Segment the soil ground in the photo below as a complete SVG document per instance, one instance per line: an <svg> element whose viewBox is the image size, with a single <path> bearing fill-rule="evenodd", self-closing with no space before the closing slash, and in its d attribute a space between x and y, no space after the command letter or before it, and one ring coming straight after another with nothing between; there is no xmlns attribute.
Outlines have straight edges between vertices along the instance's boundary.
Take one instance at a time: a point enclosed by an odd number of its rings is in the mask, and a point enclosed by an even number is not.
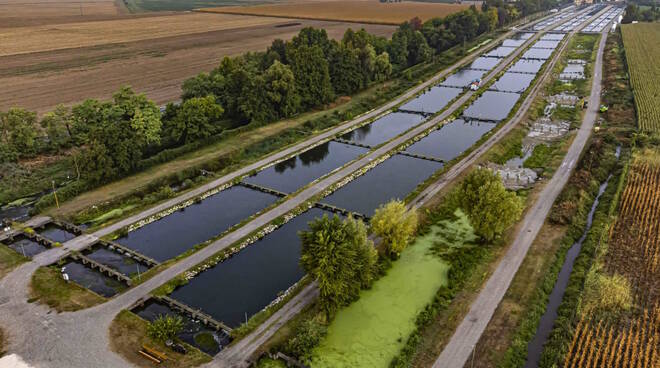
<svg viewBox="0 0 660 368"><path fill-rule="evenodd" d="M208 8L202 9L202 11L209 12L231 14L257 15L273 17L344 21L398 25L415 17L425 20L436 17L442 17L469 8L469 4L452 4L417 2L410 2L386 3L369 0L367 1L332 1L308 2L301 4L292 3L249 6Z"/></svg>
<svg viewBox="0 0 660 368"><path fill-rule="evenodd" d="M45 26L16 28L6 31L0 30L0 39L14 40L2 52L6 56L0 56L0 84L5 87L0 92L0 111L13 107L22 107L42 113L50 111L58 104L74 104L88 98L106 99L122 85L130 85L137 91L142 92L159 104L179 100L180 86L184 80L202 71L208 71L217 65L222 57L240 54L247 51L265 50L275 38L290 39L303 27L322 27L326 29L330 37L340 38L347 28L359 28L363 26L370 32L383 36L390 36L396 27L379 25L363 25L340 22L308 21L304 20L288 21L283 19L212 14L181 14L176 15L59 25L58 29L74 31L84 30L95 34L74 41L64 39L48 42L50 32ZM131 32L126 31L125 35L108 37L105 43L99 33L118 25L127 25L133 27ZM138 26L143 23L164 30L156 35L142 32ZM33 30L29 43L18 30ZM236 19L230 27L222 22L228 19ZM84 44L84 47L65 48L77 44ZM51 51L37 51L48 47ZM182 28L178 30L167 30L176 27ZM189 19L194 24L186 24Z"/></svg>

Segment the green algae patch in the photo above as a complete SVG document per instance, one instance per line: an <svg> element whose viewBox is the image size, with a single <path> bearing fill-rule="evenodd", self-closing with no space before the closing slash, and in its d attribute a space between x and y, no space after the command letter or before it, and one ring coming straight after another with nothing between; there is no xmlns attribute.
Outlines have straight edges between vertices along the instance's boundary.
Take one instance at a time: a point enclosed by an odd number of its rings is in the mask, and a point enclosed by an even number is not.
<svg viewBox="0 0 660 368"><path fill-rule="evenodd" d="M339 312L329 327L327 336L313 352L311 367L388 367L391 361L405 344L408 337L415 329L415 321L418 314L425 306L431 302L440 287L447 284L447 273L449 266L436 255L431 254L437 237L438 227L434 227L430 233L417 239L411 246L404 251L385 276L375 282L372 288L361 293L359 300Z"/></svg>

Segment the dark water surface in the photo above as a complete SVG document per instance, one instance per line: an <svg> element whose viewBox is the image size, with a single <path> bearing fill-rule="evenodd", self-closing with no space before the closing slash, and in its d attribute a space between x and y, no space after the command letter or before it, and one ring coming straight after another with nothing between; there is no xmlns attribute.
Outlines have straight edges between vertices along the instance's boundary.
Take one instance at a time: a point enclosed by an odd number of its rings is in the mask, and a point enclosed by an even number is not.
<svg viewBox="0 0 660 368"><path fill-rule="evenodd" d="M558 46L561 41L562 40L540 40L538 41L532 45L532 49L533 48L555 49Z"/></svg>
<svg viewBox="0 0 660 368"><path fill-rule="evenodd" d="M432 132L427 136L407 148L407 152L440 159L445 161L449 161L453 159L469 148L485 134L494 128L497 124L490 122L486 122L474 121L466 122L462 119L457 119Z"/></svg>
<svg viewBox="0 0 660 368"><path fill-rule="evenodd" d="M173 310L165 304L152 300L148 300L144 305L133 310L134 313L147 321L152 322L161 316L180 316L184 322L183 330L176 336L181 340L195 347L212 356L216 355L223 347L228 345L231 341L230 337L226 335L223 331L216 331L206 326L199 321L193 320L187 315ZM213 336L214 344L211 346L201 346L195 342L195 337L203 334L209 334Z"/></svg>
<svg viewBox="0 0 660 368"><path fill-rule="evenodd" d="M320 201L339 207L370 216L379 205L384 204L392 199L403 199L422 182L442 167L442 163L397 154L391 157Z"/></svg>
<svg viewBox="0 0 660 368"><path fill-rule="evenodd" d="M464 111L463 116L470 119L474 119L490 121L500 121L507 117L512 108L520 97L520 95L516 93L490 91L486 91L471 105Z"/></svg>
<svg viewBox="0 0 660 368"><path fill-rule="evenodd" d="M427 113L435 113L441 110L452 100L462 93L463 89L449 87L435 86L428 91L400 107L403 110Z"/></svg>
<svg viewBox="0 0 660 368"><path fill-rule="evenodd" d="M237 254L212 268L201 273L185 285L175 290L170 296L194 308L198 308L233 328L239 325L271 303L276 297L303 277L304 273L299 264L301 248L298 232L306 229L310 221L326 214L332 217L332 213L317 208L313 208L298 216L258 241L242 250Z"/></svg>
<svg viewBox="0 0 660 368"><path fill-rule="evenodd" d="M69 275L70 280L104 297L111 297L126 289L126 285L119 281L105 275L97 270L93 270L76 261L71 261L65 264L65 273Z"/></svg>
<svg viewBox="0 0 660 368"><path fill-rule="evenodd" d="M496 48L485 54L484 56L491 57L496 57L503 58L509 55L515 51L517 47L510 47L500 46Z"/></svg>
<svg viewBox="0 0 660 368"><path fill-rule="evenodd" d="M508 92L522 93L528 88L535 76L534 74L525 74L519 73L505 72L490 88L490 89L499 91Z"/></svg>
<svg viewBox="0 0 660 368"><path fill-rule="evenodd" d="M529 73L536 74L541 68L545 62L545 60L521 59L519 59L513 66L508 69L509 72L525 73Z"/></svg>
<svg viewBox="0 0 660 368"><path fill-rule="evenodd" d="M49 249L45 246L38 243L24 236L20 235L15 237L13 242L9 243L9 240L6 240L2 243L5 244L10 248L20 254L30 258L40 253Z"/></svg>
<svg viewBox="0 0 660 368"><path fill-rule="evenodd" d="M476 59L475 59L473 63L469 66L469 69L482 70L490 70L494 68L501 60L500 58L492 57L480 57Z"/></svg>
<svg viewBox="0 0 660 368"><path fill-rule="evenodd" d="M238 185L236 185L211 196L205 199L200 203L193 204L180 211L175 212L163 218L130 232L127 236L116 240L119 243L161 262L174 257L200 243L220 234L241 221L277 201L278 197Z"/></svg>
<svg viewBox="0 0 660 368"><path fill-rule="evenodd" d="M296 156L260 171L255 175L244 179L245 182L274 189L282 192L291 193L311 182L367 152L368 149L338 142L331 141L320 145L304 152Z"/></svg>
<svg viewBox="0 0 660 368"><path fill-rule="evenodd" d="M37 232L42 236L52 241L57 242L63 243L76 237L77 235L62 228L53 224L48 224L44 230L38 230Z"/></svg>
<svg viewBox="0 0 660 368"><path fill-rule="evenodd" d="M469 86L471 82L482 77L485 73L485 71L481 70L463 69L445 78L447 79L440 84L443 86L447 86L463 88Z"/></svg>
<svg viewBox="0 0 660 368"><path fill-rule="evenodd" d="M507 47L516 47L516 48L520 46L526 42L526 39L506 39L502 42L502 46Z"/></svg>
<svg viewBox="0 0 660 368"><path fill-rule="evenodd" d="M536 59L545 60L549 58L552 54L554 50L555 49L547 49L531 48L525 52L522 57L524 59Z"/></svg>
<svg viewBox="0 0 660 368"><path fill-rule="evenodd" d="M384 116L371 123L349 132L341 136L342 139L370 146L375 146L383 143L393 138L419 124L424 120L424 117L418 114L405 113L401 112L395 112Z"/></svg>
<svg viewBox="0 0 660 368"><path fill-rule="evenodd" d="M130 277L136 274L146 272L149 268L146 266L125 255L113 251L104 247L95 247L90 252L84 253L87 257L97 262L113 269L125 275Z"/></svg>

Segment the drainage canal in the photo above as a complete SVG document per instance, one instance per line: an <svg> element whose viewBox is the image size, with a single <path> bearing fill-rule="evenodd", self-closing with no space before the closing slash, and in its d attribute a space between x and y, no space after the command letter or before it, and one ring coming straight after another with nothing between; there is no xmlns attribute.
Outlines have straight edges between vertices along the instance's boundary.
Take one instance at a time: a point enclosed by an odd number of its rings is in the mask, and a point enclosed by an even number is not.
<svg viewBox="0 0 660 368"><path fill-rule="evenodd" d="M408 147L405 151L410 153L435 158L447 162L457 157L475 143L485 134L494 128L497 124L490 122L484 122L475 120L466 122L464 119L456 119L431 133L417 142Z"/></svg>
<svg viewBox="0 0 660 368"><path fill-rule="evenodd" d="M39 243L35 240L31 239L24 235L20 234L13 237L13 240L9 239L4 240L2 244L4 244L18 253L26 257L31 258L40 253L49 249L48 247Z"/></svg>
<svg viewBox="0 0 660 368"><path fill-rule="evenodd" d="M237 253L232 257L201 273L184 285L177 289L169 296L193 308L198 308L233 329L267 306L280 295L303 277L304 273L299 264L301 248L298 232L306 229L309 222L324 215L333 216L333 213L316 208L311 208L256 242Z"/></svg>
<svg viewBox="0 0 660 368"><path fill-rule="evenodd" d="M357 144L374 147L381 144L420 124L425 119L422 115L400 112L393 112L382 117L369 124L363 126L349 132L341 136L340 139L357 143Z"/></svg>
<svg viewBox="0 0 660 368"><path fill-rule="evenodd" d="M338 207L370 216L378 206L396 198L403 199L422 182L435 172L443 167L442 163L397 154L384 161L357 178L323 199L322 202Z"/></svg>
<svg viewBox="0 0 660 368"><path fill-rule="evenodd" d="M209 239L215 237L246 218L260 211L277 201L278 196L250 189L240 185L236 185L209 197L200 202L191 205L131 232L126 236L116 240L116 242L161 262L174 257Z"/></svg>
<svg viewBox="0 0 660 368"><path fill-rule="evenodd" d="M287 193L291 193L311 182L367 152L368 149L338 142L331 141L318 146L301 153L296 156L259 171L258 173L245 179L244 182L264 187L270 188Z"/></svg>
<svg viewBox="0 0 660 368"><path fill-rule="evenodd" d="M582 235L577 242L572 245L567 252L565 259L556 282L550 295L549 300L544 313L540 320L535 336L528 346L527 355L526 368L534 368L538 366L539 360L545 344L551 332L557 317L557 310L561 302L571 274L574 263L580 252L583 243L586 238L591 227L595 211L599 203L600 198L605 191L612 176L610 175L605 182L601 185L587 218L587 221ZM619 148L617 148L617 159L619 154Z"/></svg>
<svg viewBox="0 0 660 368"><path fill-rule="evenodd" d="M152 322L162 316L180 316L185 324L182 330L177 336L183 341L195 347L212 356L216 355L222 348L226 346L231 342L231 338L222 330L217 331L202 323L198 320L193 319L188 315L174 310L165 304L152 299L150 299L142 305L132 310L136 314L147 321Z"/></svg>

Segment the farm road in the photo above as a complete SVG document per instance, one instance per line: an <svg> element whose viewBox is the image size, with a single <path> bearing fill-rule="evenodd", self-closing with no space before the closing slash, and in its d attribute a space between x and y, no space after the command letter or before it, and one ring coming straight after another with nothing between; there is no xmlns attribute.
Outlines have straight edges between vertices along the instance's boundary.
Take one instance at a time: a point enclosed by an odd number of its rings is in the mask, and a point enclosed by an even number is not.
<svg viewBox="0 0 660 368"><path fill-rule="evenodd" d="M444 71L385 105L350 122L276 154L188 193L96 233L76 238L56 249L44 252L32 262L24 264L0 280L0 324L6 331L9 341L8 351L19 355L30 364L39 367L120 367L128 365L122 358L110 350L107 331L115 315L121 310L147 295L152 290L268 223L273 219L288 212L366 164L436 124L439 120L430 121L387 144L309 187L279 206L261 215L249 223L170 267L152 278L99 306L76 312L54 313L46 307L39 304L27 302L31 277L38 266L52 263L69 251L82 248L101 236L191 198L262 166L269 164L296 152L330 138L340 132L374 117L388 110L426 88L471 59L477 54L495 45L510 34L505 34L496 40L481 48ZM280 322L274 324L272 318L261 329L264 338L255 340L254 334L246 341L251 343L236 358L240 360L259 346L262 339L266 339L300 309L290 307L292 302L300 301L298 308L302 308L314 295L314 290L307 289L273 317L281 317ZM465 101L472 94L468 93L461 101Z"/></svg>
<svg viewBox="0 0 660 368"><path fill-rule="evenodd" d="M578 133L560 167L552 178L546 185L534 205L524 218L523 223L514 241L476 299L472 304L470 310L456 330L441 354L434 364L432 368L455 368L464 366L496 309L505 294L523 259L542 226L555 200L568 180L592 131L598 113L597 111L600 101L603 52L609 27L605 27L600 40L594 72L591 93L589 97L589 105ZM589 23L589 19L581 27Z"/></svg>

